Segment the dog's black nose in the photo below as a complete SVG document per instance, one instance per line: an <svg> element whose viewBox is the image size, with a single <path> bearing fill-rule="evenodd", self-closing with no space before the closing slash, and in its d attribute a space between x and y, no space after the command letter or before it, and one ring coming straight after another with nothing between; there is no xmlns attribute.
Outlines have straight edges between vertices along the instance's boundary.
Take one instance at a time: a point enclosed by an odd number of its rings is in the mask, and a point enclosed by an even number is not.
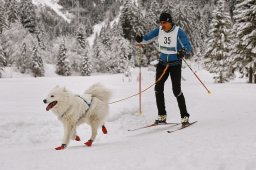
<svg viewBox="0 0 256 170"><path fill-rule="evenodd" d="M47 103L47 100L45 99L42 101L45 103Z"/></svg>

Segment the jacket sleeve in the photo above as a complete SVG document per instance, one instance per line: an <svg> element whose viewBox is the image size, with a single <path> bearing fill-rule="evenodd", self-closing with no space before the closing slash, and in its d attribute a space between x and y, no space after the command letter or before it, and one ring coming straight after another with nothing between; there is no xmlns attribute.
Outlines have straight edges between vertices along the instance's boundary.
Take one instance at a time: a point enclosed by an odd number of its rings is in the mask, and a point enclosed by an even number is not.
<svg viewBox="0 0 256 170"><path fill-rule="evenodd" d="M187 35L186 34L183 29L179 28L178 35L178 50L181 50L179 49L184 48L186 52L186 54L189 54L192 50L192 46Z"/></svg>
<svg viewBox="0 0 256 170"><path fill-rule="evenodd" d="M143 42L142 40L141 44L147 44L153 42L158 37L159 33L159 27L149 32L143 36Z"/></svg>

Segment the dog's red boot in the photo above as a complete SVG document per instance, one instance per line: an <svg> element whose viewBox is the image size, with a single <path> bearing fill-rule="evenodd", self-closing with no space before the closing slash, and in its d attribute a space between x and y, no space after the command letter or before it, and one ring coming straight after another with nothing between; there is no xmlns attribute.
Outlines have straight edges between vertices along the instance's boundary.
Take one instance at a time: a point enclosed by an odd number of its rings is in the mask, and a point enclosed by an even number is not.
<svg viewBox="0 0 256 170"><path fill-rule="evenodd" d="M76 136L75 140L77 141L81 141L80 137L78 136Z"/></svg>
<svg viewBox="0 0 256 170"><path fill-rule="evenodd" d="M94 140L89 139L91 140L89 140L85 143L83 143L89 147L92 145L93 141Z"/></svg>
<svg viewBox="0 0 256 170"><path fill-rule="evenodd" d="M105 126L103 124L102 128L102 132L105 134L107 134L107 130Z"/></svg>
<svg viewBox="0 0 256 170"><path fill-rule="evenodd" d="M61 150L65 149L66 145L67 144L63 144L60 146L55 148L55 150Z"/></svg>

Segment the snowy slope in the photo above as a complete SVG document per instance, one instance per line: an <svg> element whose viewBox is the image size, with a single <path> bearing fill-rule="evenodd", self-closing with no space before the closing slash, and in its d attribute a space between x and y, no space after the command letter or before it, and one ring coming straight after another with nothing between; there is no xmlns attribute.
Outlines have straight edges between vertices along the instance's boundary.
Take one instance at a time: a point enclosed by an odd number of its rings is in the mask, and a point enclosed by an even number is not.
<svg viewBox="0 0 256 170"><path fill-rule="evenodd" d="M70 18L67 17L69 16L61 11L62 7L62 6L57 3L59 1L57 0L32 0L32 1L35 5L39 5L39 4L48 6L49 7L52 9L60 16L68 22L72 21L70 19Z"/></svg>
<svg viewBox="0 0 256 170"><path fill-rule="evenodd" d="M70 146L64 151L56 151L52 149L60 144L62 136L62 126L51 112L46 112L42 100L55 85L65 86L75 93L81 93L92 84L100 81L112 90L114 94L112 101L128 96L137 92L138 88L137 76L139 71L135 68L132 72L132 82L122 81L123 74L109 75L101 75L86 77L58 77L0 79L0 121L0 166L2 170L86 170L153 170L158 169L167 170L256 170L256 136L254 132L256 128L255 100L256 92L255 84L247 84L240 81L224 84L214 84L209 74L201 69L198 73L212 91L212 95L208 95L204 89L197 81L191 72L187 68L183 72L183 77L187 80L182 82L183 90L186 98L188 110L191 115L191 121L198 119L198 123L184 130L167 135L166 130L173 129L167 126L151 128L133 132L128 132L127 130L153 122L157 112L155 104L154 92L152 88L143 94L143 116L134 115L138 110L138 97L126 101L110 105L111 114L106 125L110 133L104 136L100 131L97 139L91 148L85 147L82 142L71 142ZM168 80L166 86L166 102L169 122L180 122L177 104L172 94L170 80ZM154 81L154 72L143 68L143 81L142 86L146 87ZM90 131L89 126L83 124L77 131L84 142L90 137Z"/></svg>

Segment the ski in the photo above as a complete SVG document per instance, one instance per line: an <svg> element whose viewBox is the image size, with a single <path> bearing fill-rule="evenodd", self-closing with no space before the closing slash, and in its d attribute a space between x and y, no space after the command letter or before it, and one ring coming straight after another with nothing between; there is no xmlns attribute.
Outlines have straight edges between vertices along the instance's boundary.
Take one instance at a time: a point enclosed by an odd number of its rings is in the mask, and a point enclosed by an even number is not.
<svg viewBox="0 0 256 170"><path fill-rule="evenodd" d="M176 126L180 124L181 123L166 123L156 124L154 123L152 124L140 127L134 129L130 129L127 131L134 131L147 128L156 126L167 125L171 125Z"/></svg>
<svg viewBox="0 0 256 170"><path fill-rule="evenodd" d="M180 128L173 130L168 130L167 133L172 133L186 128L196 123L197 122L199 121L194 121L194 122L184 125L183 124Z"/></svg>

